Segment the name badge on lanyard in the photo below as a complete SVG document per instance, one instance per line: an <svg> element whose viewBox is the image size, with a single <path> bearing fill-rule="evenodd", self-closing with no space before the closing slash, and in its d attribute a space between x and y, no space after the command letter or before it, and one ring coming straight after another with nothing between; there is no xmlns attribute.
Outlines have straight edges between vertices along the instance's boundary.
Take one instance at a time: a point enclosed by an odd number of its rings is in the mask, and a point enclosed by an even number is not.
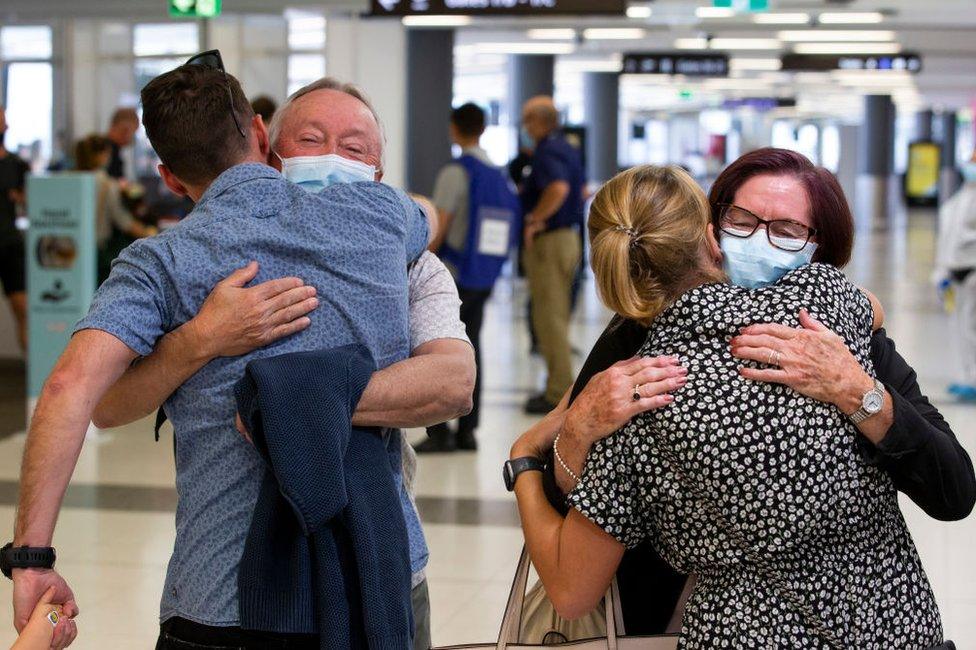
<svg viewBox="0 0 976 650"><path fill-rule="evenodd" d="M490 207L482 207L479 211L479 226L477 252L482 255L501 257L507 257L511 244L511 233L513 214L510 210Z"/></svg>

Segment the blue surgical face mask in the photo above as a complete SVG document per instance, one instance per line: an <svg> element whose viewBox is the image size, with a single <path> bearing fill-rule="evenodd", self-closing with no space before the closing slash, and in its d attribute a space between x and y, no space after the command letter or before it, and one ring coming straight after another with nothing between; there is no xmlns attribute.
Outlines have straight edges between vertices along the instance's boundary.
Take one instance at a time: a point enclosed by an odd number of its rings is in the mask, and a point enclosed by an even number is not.
<svg viewBox="0 0 976 650"><path fill-rule="evenodd" d="M750 289L754 289L773 284L789 272L810 263L817 247L814 243L808 241L801 251L793 252L782 250L771 245L764 229L759 228L749 238L740 238L725 234L721 237L720 245L724 260L724 269L733 284ZM793 240L780 239L786 244Z"/></svg>
<svg viewBox="0 0 976 650"><path fill-rule="evenodd" d="M976 161L972 161L965 163L961 166L960 171L965 182L972 182L976 181Z"/></svg>
<svg viewBox="0 0 976 650"><path fill-rule="evenodd" d="M282 164L282 173L286 179L301 186L304 190L314 193L321 191L332 184L371 181L375 180L376 168L370 165L334 154L317 156L304 156L285 158L278 156Z"/></svg>

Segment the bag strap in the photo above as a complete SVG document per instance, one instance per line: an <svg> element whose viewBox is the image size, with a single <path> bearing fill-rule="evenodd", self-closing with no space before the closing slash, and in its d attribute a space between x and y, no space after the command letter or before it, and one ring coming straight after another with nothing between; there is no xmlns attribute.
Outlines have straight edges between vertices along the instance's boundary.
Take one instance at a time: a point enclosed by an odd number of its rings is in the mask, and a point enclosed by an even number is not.
<svg viewBox="0 0 976 650"><path fill-rule="evenodd" d="M788 603L803 619L812 632L831 647L840 650L846 647L834 631L830 629L810 604L796 594L783 575L775 569L766 565L756 552L752 550L746 539L738 529L732 525L719 508L698 484L688 479L677 459L669 448L658 444L654 436L646 437L662 454L685 488L689 490L705 507L748 560L760 570L778 597Z"/></svg>

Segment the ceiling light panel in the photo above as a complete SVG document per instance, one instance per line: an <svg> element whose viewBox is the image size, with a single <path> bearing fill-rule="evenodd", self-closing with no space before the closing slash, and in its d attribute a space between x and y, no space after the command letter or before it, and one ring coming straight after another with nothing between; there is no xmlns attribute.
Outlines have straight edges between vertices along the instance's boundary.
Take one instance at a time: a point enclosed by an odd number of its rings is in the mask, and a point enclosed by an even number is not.
<svg viewBox="0 0 976 650"><path fill-rule="evenodd" d="M732 58L729 62L729 68L733 71L779 71L782 67L782 63L781 59L775 58Z"/></svg>
<svg viewBox="0 0 976 650"><path fill-rule="evenodd" d="M850 13L836 12L826 12L819 15L818 19L821 24L874 24L881 23L884 19L883 13L875 12L854 12Z"/></svg>
<svg viewBox="0 0 976 650"><path fill-rule="evenodd" d="M543 28L541 29L529 29L526 33L528 38L535 40L574 40L576 37L576 30L569 28Z"/></svg>
<svg viewBox="0 0 976 650"><path fill-rule="evenodd" d="M626 13L627 17L635 19L643 19L650 18L653 12L651 7L646 5L632 5L627 8Z"/></svg>
<svg viewBox="0 0 976 650"><path fill-rule="evenodd" d="M793 51L798 54L898 54L901 50L901 45L897 43L798 43L793 47Z"/></svg>
<svg viewBox="0 0 976 650"><path fill-rule="evenodd" d="M472 23L471 17L467 16L437 15L429 16L407 16L402 19L402 24L408 27L458 27L467 26Z"/></svg>
<svg viewBox="0 0 976 650"><path fill-rule="evenodd" d="M474 50L481 53L498 54L550 54L557 55L574 53L575 45L571 43L515 42L484 42L473 45Z"/></svg>
<svg viewBox="0 0 976 650"><path fill-rule="evenodd" d="M778 39L755 38L726 38L720 37L709 40L709 48L716 50L777 50L782 47L782 43Z"/></svg>
<svg viewBox="0 0 976 650"><path fill-rule="evenodd" d="M583 30L583 35L586 40L636 40L643 39L646 35L646 31L639 28L592 28Z"/></svg>
<svg viewBox="0 0 976 650"><path fill-rule="evenodd" d="M696 8L695 15L699 18L705 19L712 18L730 18L735 16L735 10L728 8L710 7L704 6Z"/></svg>
<svg viewBox="0 0 976 650"><path fill-rule="evenodd" d="M828 30L812 29L810 30L787 30L778 32L778 39L789 42L884 42L893 41L896 37L895 31L886 30Z"/></svg>
<svg viewBox="0 0 976 650"><path fill-rule="evenodd" d="M806 13L759 13L752 16L752 21L757 24L808 24L810 21L810 14Z"/></svg>

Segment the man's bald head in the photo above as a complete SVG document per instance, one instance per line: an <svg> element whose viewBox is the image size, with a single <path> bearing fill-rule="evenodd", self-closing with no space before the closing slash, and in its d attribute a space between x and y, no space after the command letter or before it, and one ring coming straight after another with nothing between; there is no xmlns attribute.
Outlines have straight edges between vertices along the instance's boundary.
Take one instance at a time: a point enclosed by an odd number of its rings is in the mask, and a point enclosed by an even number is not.
<svg viewBox="0 0 976 650"><path fill-rule="evenodd" d="M552 97L539 95L530 99L523 105L522 118L523 124L531 137L538 142L543 139L559 127L560 116Z"/></svg>

